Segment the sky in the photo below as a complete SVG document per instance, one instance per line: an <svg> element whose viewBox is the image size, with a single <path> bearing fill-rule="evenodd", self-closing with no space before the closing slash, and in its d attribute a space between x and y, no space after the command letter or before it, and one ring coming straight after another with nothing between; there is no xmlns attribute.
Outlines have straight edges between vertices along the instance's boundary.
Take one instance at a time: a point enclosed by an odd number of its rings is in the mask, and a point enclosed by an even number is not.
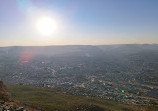
<svg viewBox="0 0 158 111"><path fill-rule="evenodd" d="M48 45L89 45L124 44L144 44L158 43L158 0L0 0L0 46L17 46L24 45L22 46L32 45L30 46L39 45L43 46ZM42 35L37 29L36 25L38 20L43 17L49 17L54 21L57 26L56 30L50 35Z"/></svg>

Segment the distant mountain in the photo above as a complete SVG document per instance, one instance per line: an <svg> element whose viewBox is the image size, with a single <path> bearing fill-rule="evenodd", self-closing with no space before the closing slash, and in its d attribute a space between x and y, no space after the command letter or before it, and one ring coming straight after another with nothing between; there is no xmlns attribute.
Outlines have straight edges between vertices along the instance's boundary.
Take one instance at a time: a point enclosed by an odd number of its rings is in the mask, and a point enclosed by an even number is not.
<svg viewBox="0 0 158 111"><path fill-rule="evenodd" d="M122 53L126 54L131 53L129 54L133 53L152 50L158 50L158 45L156 44L125 44L123 45L100 45L96 46L88 45L75 45L57 46L21 46L5 47L1 47L0 50L1 53L15 54L19 54L24 52L27 53L36 53L38 55L45 55L49 56L62 55L78 55L82 56L83 54L98 55L104 53L112 53L110 52L117 53Z"/></svg>

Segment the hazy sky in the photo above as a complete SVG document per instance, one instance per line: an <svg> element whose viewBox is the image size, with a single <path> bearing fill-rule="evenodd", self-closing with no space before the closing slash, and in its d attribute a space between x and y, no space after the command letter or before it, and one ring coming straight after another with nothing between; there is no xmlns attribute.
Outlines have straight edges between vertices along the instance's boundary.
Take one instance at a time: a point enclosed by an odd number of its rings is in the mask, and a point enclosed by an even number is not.
<svg viewBox="0 0 158 111"><path fill-rule="evenodd" d="M158 43L158 0L0 0L0 46L23 45L62 45L85 44L93 44L91 45L105 44L142 43ZM57 29L52 35L46 36L41 35L36 29L36 22L42 17L51 17L55 21L57 25Z"/></svg>

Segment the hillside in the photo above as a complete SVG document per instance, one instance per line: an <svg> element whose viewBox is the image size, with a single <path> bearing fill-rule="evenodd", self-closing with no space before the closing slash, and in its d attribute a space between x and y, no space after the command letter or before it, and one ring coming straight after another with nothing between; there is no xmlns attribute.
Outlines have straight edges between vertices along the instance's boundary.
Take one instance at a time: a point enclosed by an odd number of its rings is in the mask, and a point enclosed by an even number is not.
<svg viewBox="0 0 158 111"><path fill-rule="evenodd" d="M9 94L7 91L7 89L5 85L4 85L2 81L0 81L0 100L3 101L8 101L10 99Z"/></svg>
<svg viewBox="0 0 158 111"><path fill-rule="evenodd" d="M43 111L157 111L158 107L158 106L148 105L141 106L133 105L126 105L122 104L109 100L98 98L93 97L75 96L71 95L67 93L63 90L61 89L43 88L28 86L21 86L15 85L17 86L7 86L13 97L15 99L19 101L27 106L33 106Z"/></svg>
<svg viewBox="0 0 158 111"><path fill-rule="evenodd" d="M21 107L23 106L25 105L23 105L19 102L15 102L11 96L9 92L8 94L7 87L2 83L4 82L0 81L0 111L37 111L33 109L34 108L24 106L26 107L24 108L25 107Z"/></svg>

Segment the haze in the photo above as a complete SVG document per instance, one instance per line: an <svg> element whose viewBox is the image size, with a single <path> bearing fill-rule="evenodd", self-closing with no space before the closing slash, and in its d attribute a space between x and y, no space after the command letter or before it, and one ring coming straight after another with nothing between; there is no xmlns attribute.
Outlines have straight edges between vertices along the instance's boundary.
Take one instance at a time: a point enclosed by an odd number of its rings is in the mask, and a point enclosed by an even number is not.
<svg viewBox="0 0 158 111"><path fill-rule="evenodd" d="M0 0L0 46L16 46L20 45L25 46L29 45L33 46L40 45L44 46L47 45L85 45L83 44L90 45L117 44L131 44L158 43L158 31L158 1L156 0ZM46 16L53 19L57 25L58 29L50 35L43 35L39 33L36 29L36 22L42 17L46 17Z"/></svg>

